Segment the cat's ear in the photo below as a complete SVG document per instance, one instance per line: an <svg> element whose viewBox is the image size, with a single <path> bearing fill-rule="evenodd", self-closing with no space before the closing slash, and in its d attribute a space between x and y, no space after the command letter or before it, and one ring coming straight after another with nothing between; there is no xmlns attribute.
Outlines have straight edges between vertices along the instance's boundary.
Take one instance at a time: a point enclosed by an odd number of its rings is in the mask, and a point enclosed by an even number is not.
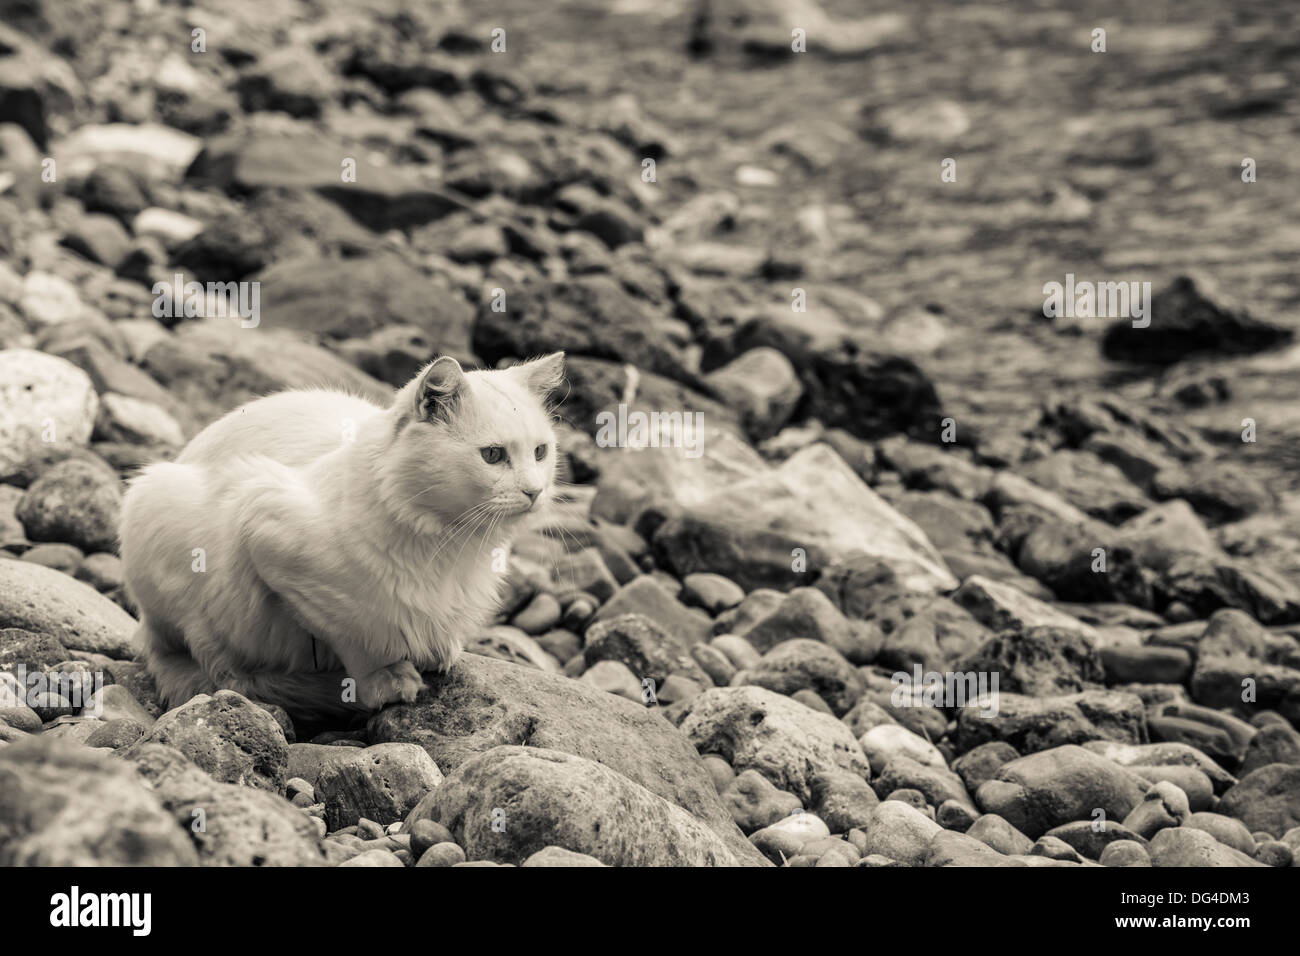
<svg viewBox="0 0 1300 956"><path fill-rule="evenodd" d="M559 351L512 367L510 371L520 379L530 391L544 398L563 382L565 352Z"/></svg>
<svg viewBox="0 0 1300 956"><path fill-rule="evenodd" d="M423 421L447 420L465 384L465 376L457 360L449 356L442 356L425 368L418 377L415 393L415 415Z"/></svg>

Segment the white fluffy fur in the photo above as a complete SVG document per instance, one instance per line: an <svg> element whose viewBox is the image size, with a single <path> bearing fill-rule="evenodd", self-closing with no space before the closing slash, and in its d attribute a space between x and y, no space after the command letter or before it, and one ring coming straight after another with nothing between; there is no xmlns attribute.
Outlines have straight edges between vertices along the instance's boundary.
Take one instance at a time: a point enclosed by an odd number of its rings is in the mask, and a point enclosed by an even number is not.
<svg viewBox="0 0 1300 956"><path fill-rule="evenodd" d="M543 398L563 377L563 354L558 353L507 370L463 372L450 357L431 363L385 407L333 391L288 391L241 406L199 433L173 463L152 465L131 482L122 514L121 547L127 586L142 615L138 639L163 697L172 707L196 694L226 687L313 717L413 698L423 683L419 671L451 667L466 635L481 627L495 610L502 575L493 570L493 549L506 546L520 519L546 505L555 475L555 437ZM489 465L479 450L504 445L509 461ZM344 703L344 678L355 678L356 704ZM205 551L206 570L195 570L195 548ZM543 461L534 460L537 445L547 446Z"/></svg>

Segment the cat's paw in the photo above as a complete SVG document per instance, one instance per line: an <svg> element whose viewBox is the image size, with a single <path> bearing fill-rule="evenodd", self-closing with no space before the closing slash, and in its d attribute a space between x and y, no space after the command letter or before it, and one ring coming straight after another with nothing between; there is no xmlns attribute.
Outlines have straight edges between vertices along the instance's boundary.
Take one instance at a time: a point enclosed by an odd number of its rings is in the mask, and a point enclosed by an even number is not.
<svg viewBox="0 0 1300 956"><path fill-rule="evenodd" d="M412 703L424 685L423 677L410 661L402 660L372 672L358 682L358 696L362 704L371 709L378 709L387 704L397 702Z"/></svg>

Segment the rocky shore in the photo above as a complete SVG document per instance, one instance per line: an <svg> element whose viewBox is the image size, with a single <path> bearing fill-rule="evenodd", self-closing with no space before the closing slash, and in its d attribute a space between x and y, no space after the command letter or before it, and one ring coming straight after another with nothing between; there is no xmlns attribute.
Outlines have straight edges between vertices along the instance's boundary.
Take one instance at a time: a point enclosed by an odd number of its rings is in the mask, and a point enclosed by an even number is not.
<svg viewBox="0 0 1300 956"><path fill-rule="evenodd" d="M839 23L810 4L801 15L818 26L805 59L789 61L789 25L766 3L625 4L592 24L590 71L559 65L577 38L546 35L521 3L517 22L430 1L227 3L0 3L0 694L0 865L456 866L1294 866L1300 843L1300 351L1296 285L1253 295L1246 254L1207 277L1206 256L1149 263L1152 323L1055 321L1027 308L1044 282L1065 277L1033 243L1050 229L1053 261L1127 268L1114 253L1062 252L1112 229L1135 169L1159 181L1175 147L1134 132L1061 152L1056 190L981 223L971 205L879 250L872 228L912 210L913 198L868 209L856 172L883 198L892 171L940 161L966 144L996 161L1027 145L990 143L977 103L888 88L833 114L716 120L708 139L672 68L719 80L713 106L749 86L838 84L845 58L891 75L936 23L921 11ZM559 349L567 351L568 391L558 409L567 480L556 516L515 543L500 618L418 696L347 726L298 726L281 707L221 690L165 711L131 643L136 623L115 549L123 482L238 404L277 390L330 384L381 401L436 354L488 367ZM1036 281L965 317L949 280L1011 231ZM1270 90L1230 87L1210 103L1208 123L1231 123L1249 99L1264 130L1280 111ZM1154 57L1191 58L1203 36L1140 30ZM618 80L618 41L641 22L646 36L628 67L657 93ZM933 238L931 297L903 261ZM1013 286L1005 249L987 256L1002 292ZM1248 22L1244 38L1268 58L1270 40Z"/></svg>

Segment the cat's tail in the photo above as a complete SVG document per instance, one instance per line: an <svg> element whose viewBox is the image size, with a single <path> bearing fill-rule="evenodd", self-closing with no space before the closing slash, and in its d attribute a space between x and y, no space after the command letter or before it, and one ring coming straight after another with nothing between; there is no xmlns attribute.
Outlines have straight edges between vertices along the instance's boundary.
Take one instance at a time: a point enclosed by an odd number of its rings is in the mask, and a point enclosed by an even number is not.
<svg viewBox="0 0 1300 956"><path fill-rule="evenodd" d="M177 640L142 621L142 644L147 670L153 675L162 701L169 708L177 707L198 694L211 694L220 689L232 690L250 699L279 705L296 718L319 719L366 713L366 707L345 700L347 674L343 671L266 672L248 673L227 670L220 673L209 673L193 656L183 640Z"/></svg>

